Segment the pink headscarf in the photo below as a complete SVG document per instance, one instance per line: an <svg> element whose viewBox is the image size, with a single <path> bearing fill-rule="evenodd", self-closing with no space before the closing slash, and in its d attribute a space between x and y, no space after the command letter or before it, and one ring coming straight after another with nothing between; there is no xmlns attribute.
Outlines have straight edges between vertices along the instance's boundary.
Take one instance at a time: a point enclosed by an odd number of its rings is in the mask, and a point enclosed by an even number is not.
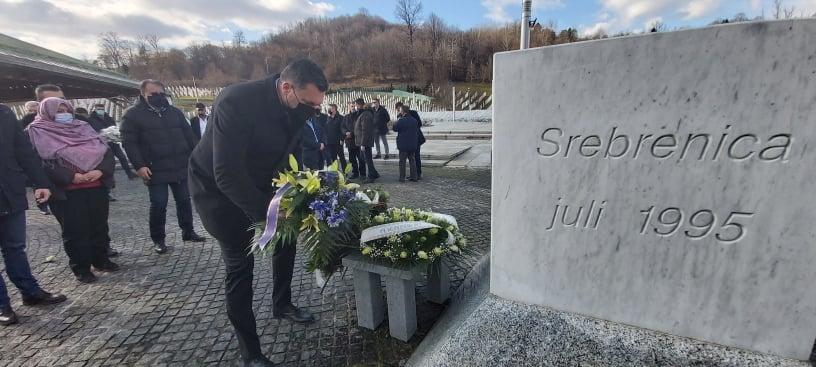
<svg viewBox="0 0 816 367"><path fill-rule="evenodd" d="M84 172L88 172L96 168L102 161L108 149L107 145L88 123L75 119L69 123L59 123L54 120L60 105L66 105L70 113L74 112L73 106L66 100L52 96L42 101L39 106L39 112L34 121L28 127L29 136L40 157L45 160L56 160L66 167Z"/></svg>

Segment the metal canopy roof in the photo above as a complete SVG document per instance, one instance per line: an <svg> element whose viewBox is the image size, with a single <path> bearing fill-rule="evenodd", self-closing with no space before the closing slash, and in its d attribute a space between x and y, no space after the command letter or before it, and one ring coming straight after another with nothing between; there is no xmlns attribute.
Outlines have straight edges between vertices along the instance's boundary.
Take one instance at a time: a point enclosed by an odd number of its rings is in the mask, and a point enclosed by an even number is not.
<svg viewBox="0 0 816 367"><path fill-rule="evenodd" d="M68 98L74 99L123 96L133 96L138 94L139 83L129 79L124 75L100 68L94 65L5 35L0 33L0 102L14 102L34 99L34 88L40 84L55 84L60 86Z"/></svg>

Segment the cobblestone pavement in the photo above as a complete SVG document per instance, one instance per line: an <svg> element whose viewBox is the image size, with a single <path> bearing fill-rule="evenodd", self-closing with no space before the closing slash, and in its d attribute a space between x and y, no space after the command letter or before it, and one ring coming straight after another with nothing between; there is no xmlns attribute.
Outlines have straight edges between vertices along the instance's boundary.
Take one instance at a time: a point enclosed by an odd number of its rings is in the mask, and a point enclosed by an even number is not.
<svg viewBox="0 0 816 367"><path fill-rule="evenodd" d="M7 279L14 307L21 319L21 324L0 328L0 366L172 366L235 365L238 359L236 339L226 317L223 296L224 271L219 248L212 239L203 244L183 243L172 206L168 211L168 242L171 252L162 256L153 253L147 227L148 200L146 188L139 181L127 181L122 173L118 172L117 202L112 203L110 221L113 246L122 253L116 260L123 268L120 272L100 275L100 281L92 286L78 283L68 268L56 221L35 211L28 211L28 254L35 275L46 290L64 292L70 300L62 305L47 307L26 307L21 304L20 295ZM408 344L389 338L386 323L375 332L357 327L351 273L333 277L322 294L312 275L303 271L303 258L298 256L293 283L293 302L315 313L318 322L305 326L271 318L271 258L256 260L255 309L264 352L275 362L287 366L397 365L404 362L445 307L427 303L420 291L418 298L419 331ZM392 206L406 205L455 215L471 244L484 254L489 248L490 208L490 171L425 168L426 181L399 185L394 167L382 167L381 185L392 194ZM452 266L452 287L457 288L476 258ZM55 262L45 262L48 256L56 256ZM197 230L204 232L197 218Z"/></svg>

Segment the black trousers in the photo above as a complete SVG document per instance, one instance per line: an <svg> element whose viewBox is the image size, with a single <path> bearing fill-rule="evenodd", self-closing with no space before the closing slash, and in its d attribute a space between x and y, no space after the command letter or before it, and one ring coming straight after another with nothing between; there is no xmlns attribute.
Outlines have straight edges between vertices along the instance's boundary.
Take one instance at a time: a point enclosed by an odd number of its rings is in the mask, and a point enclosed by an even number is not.
<svg viewBox="0 0 816 367"><path fill-rule="evenodd" d="M327 161L327 165L331 165L334 161L339 160L340 164L340 169L344 171L347 164L344 152L341 145L337 144L327 146L329 154L329 158Z"/></svg>
<svg viewBox="0 0 816 367"><path fill-rule="evenodd" d="M107 255L107 249L110 241L108 223L109 201L107 188L92 188L66 191L67 200L53 200L49 201L52 212L61 226L64 249L69 259L69 266L75 275L88 274L92 265L103 265L110 261Z"/></svg>
<svg viewBox="0 0 816 367"><path fill-rule="evenodd" d="M109 146L115 156L120 162L123 169L129 177L135 175L124 152L120 144L118 143L110 142Z"/></svg>
<svg viewBox="0 0 816 367"><path fill-rule="evenodd" d="M415 156L415 151L405 151L399 150L399 180L404 182L406 171L406 159L409 165L410 173L409 179L417 179Z"/></svg>
<svg viewBox="0 0 816 367"><path fill-rule="evenodd" d="M253 308L253 296L254 256L248 253L253 237L252 233L247 230L251 225L250 221L242 211L232 204L222 203L217 211L203 210L202 206L198 206L200 216L205 227L210 234L217 239L221 249L226 271L225 290L227 315L235 330L239 345L239 350L243 358L249 359L262 355ZM272 256L273 290L272 294L274 314L278 310L282 310L291 303L292 293L291 287L296 251L295 242L278 247Z"/></svg>
<svg viewBox="0 0 816 367"><path fill-rule="evenodd" d="M150 202L149 217L150 237L155 242L164 241L166 236L166 215L169 196L169 191L172 191L176 206L176 212L179 226L185 236L194 232L193 225L192 207L187 179L179 182L167 184L152 184L148 186Z"/></svg>
<svg viewBox="0 0 816 367"><path fill-rule="evenodd" d="M380 177L380 176L374 165L374 160L372 152L372 147L360 147L360 155L361 167L365 167L365 169L361 169L361 175L366 177L366 170L368 179L375 179Z"/></svg>
<svg viewBox="0 0 816 367"><path fill-rule="evenodd" d="M416 178L421 178L422 176L421 154L421 152L420 154L421 146L422 145L418 145L416 150L415 153L415 159L414 157L416 168L416 174L417 174Z"/></svg>
<svg viewBox="0 0 816 367"><path fill-rule="evenodd" d="M353 175L366 176L366 168L365 161L361 159L360 155L361 153L360 147L357 146L352 143L347 143L347 148L349 155L349 160L352 166L352 171Z"/></svg>

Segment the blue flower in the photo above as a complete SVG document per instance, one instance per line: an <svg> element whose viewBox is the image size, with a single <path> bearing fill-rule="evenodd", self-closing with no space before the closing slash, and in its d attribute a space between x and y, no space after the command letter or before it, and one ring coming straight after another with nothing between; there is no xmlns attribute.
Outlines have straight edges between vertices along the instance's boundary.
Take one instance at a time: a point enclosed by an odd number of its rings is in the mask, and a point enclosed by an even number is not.
<svg viewBox="0 0 816 367"><path fill-rule="evenodd" d="M328 217L327 222L330 228L335 228L337 227L341 224L347 219L348 213L346 209L341 209L340 211L333 213Z"/></svg>

